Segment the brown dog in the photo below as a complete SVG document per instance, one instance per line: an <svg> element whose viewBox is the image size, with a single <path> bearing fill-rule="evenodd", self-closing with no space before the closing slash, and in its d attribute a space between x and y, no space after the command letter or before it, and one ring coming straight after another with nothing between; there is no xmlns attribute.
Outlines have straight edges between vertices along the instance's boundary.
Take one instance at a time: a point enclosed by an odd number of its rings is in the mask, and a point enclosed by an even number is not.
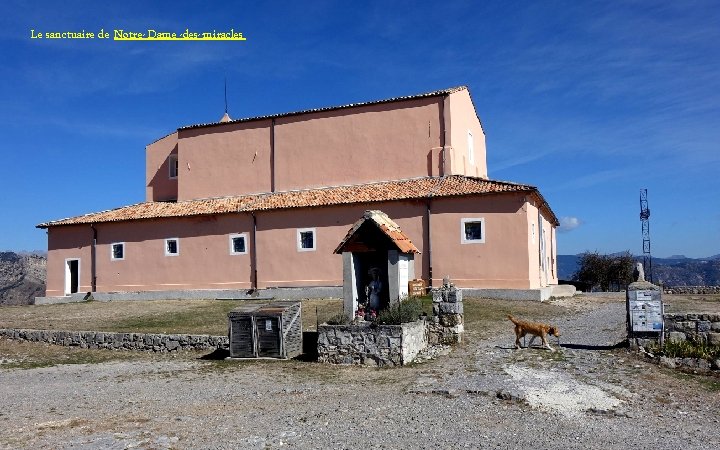
<svg viewBox="0 0 720 450"><path fill-rule="evenodd" d="M515 346L516 349L521 348L520 343L520 338L529 334L533 335L528 346L530 346L536 337L540 337L542 341L543 347L552 350L547 340L547 335L559 337L560 333L557 327L544 324L519 320L508 314L508 318L515 326L514 330L516 335Z"/></svg>

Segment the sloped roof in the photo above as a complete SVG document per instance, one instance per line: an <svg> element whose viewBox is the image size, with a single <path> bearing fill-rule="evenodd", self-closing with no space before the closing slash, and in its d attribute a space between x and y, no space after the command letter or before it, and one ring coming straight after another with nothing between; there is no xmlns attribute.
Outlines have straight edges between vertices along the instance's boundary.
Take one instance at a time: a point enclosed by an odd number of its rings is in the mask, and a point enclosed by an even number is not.
<svg viewBox="0 0 720 450"><path fill-rule="evenodd" d="M405 253L421 253L411 241L409 237L403 233L399 226L393 221L383 212L379 210L367 210L361 218L351 227L346 236L334 251L335 254L341 254L346 246L356 235L362 226L368 222L372 223L386 236L387 236L400 252Z"/></svg>
<svg viewBox="0 0 720 450"><path fill-rule="evenodd" d="M513 192L524 192L533 195L555 225L559 225L557 218L535 187L528 185L456 175L444 177L426 177L353 185L328 187L271 193L251 194L239 196L213 198L174 202L144 202L109 210L41 223L37 228L47 228L57 226L80 224L89 224L163 218L196 216L255 211L365 203L438 197L453 197L469 195L499 194Z"/></svg>
<svg viewBox="0 0 720 450"><path fill-rule="evenodd" d="M330 111L349 108L395 102L444 95L468 89L466 85L454 87L414 95L402 96L379 100L355 103L336 106L324 107L281 113L230 120L222 122L203 123L181 127L177 130L191 129L207 127L260 120L292 116L319 112Z"/></svg>

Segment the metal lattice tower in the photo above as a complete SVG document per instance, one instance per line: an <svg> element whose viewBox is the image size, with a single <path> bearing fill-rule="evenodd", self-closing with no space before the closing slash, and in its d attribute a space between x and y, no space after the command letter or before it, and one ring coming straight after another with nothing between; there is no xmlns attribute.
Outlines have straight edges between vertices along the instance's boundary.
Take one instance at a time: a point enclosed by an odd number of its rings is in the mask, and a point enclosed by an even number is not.
<svg viewBox="0 0 720 450"><path fill-rule="evenodd" d="M640 217L642 225L643 251L643 267L646 279L651 282L653 282L650 237L649 223L650 211L648 207L647 189L640 189Z"/></svg>

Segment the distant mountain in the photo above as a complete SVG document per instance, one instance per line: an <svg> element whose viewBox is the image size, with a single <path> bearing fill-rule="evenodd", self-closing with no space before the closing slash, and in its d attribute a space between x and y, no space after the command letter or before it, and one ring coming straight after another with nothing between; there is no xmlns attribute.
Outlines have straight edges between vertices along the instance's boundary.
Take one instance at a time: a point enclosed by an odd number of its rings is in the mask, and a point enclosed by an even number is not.
<svg viewBox="0 0 720 450"><path fill-rule="evenodd" d="M580 255L557 255L557 262L558 278L562 280L571 280L574 274L577 272L580 258Z"/></svg>
<svg viewBox="0 0 720 450"><path fill-rule="evenodd" d="M43 296L45 292L46 270L46 257L32 253L20 254L12 252L0 252L0 305L17 305L32 304L35 296Z"/></svg>
<svg viewBox="0 0 720 450"><path fill-rule="evenodd" d="M683 255L674 255L668 258L652 258L653 270L653 281L662 283L667 286L715 286L720 285L720 255L715 255L708 258L688 258ZM580 255L558 255L558 277L562 280L571 280L578 267ZM642 261L642 256L635 256L636 260Z"/></svg>

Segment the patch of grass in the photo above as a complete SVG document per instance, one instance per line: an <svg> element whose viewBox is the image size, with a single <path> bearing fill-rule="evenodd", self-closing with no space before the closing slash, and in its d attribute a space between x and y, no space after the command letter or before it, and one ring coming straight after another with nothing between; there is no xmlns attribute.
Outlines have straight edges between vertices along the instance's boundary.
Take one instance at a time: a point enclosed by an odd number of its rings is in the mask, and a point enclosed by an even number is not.
<svg viewBox="0 0 720 450"><path fill-rule="evenodd" d="M334 315L325 321L328 325L346 325L350 323L350 319L343 313L342 313Z"/></svg>
<svg viewBox="0 0 720 450"><path fill-rule="evenodd" d="M227 312L242 304L263 302L235 300L157 300L155 301L126 301L104 302L97 301L77 303L50 305L4 306L0 318L0 328L17 328L80 331L99 331L225 335L227 331ZM303 330L316 330L316 310L321 322L335 314L342 312L342 301L337 299L313 299L302 301Z"/></svg>
<svg viewBox="0 0 720 450"><path fill-rule="evenodd" d="M693 295L673 294L664 294L663 298L665 313L697 313L720 314L720 294Z"/></svg>
<svg viewBox="0 0 720 450"><path fill-rule="evenodd" d="M243 301L208 300L201 303L192 305L188 308L179 310L168 309L167 311L160 311L145 315L129 317L118 320L111 324L102 325L98 331L157 333L174 334L178 333L187 334L227 335L227 314L233 309L243 303Z"/></svg>
<svg viewBox="0 0 720 450"><path fill-rule="evenodd" d="M321 324L338 315L343 314L343 301L339 299L304 299L302 302L302 318L304 331L313 331L317 330L317 323Z"/></svg>
<svg viewBox="0 0 720 450"><path fill-rule="evenodd" d="M675 358L696 358L711 361L720 358L720 346L710 345L704 342L682 341L666 341L662 347L658 343L649 347L652 352L660 355Z"/></svg>
<svg viewBox="0 0 720 450"><path fill-rule="evenodd" d="M88 349L83 349L75 347L64 347L50 344L22 342L0 339L0 361L6 361L0 364L0 369L32 369L67 364L97 364L112 361L135 359L150 356L137 352L129 352Z"/></svg>
<svg viewBox="0 0 720 450"><path fill-rule="evenodd" d="M568 314L570 310L560 306L542 302L491 299L479 298L466 298L464 302L464 316L466 330L477 332L481 334L495 333L499 329L509 329L510 323L507 318L509 314L519 318L536 321Z"/></svg>
<svg viewBox="0 0 720 450"><path fill-rule="evenodd" d="M688 373L672 369L668 369L671 376L685 383L690 382L696 383L704 389L710 392L720 392L720 379L716 377L703 375L693 374Z"/></svg>

